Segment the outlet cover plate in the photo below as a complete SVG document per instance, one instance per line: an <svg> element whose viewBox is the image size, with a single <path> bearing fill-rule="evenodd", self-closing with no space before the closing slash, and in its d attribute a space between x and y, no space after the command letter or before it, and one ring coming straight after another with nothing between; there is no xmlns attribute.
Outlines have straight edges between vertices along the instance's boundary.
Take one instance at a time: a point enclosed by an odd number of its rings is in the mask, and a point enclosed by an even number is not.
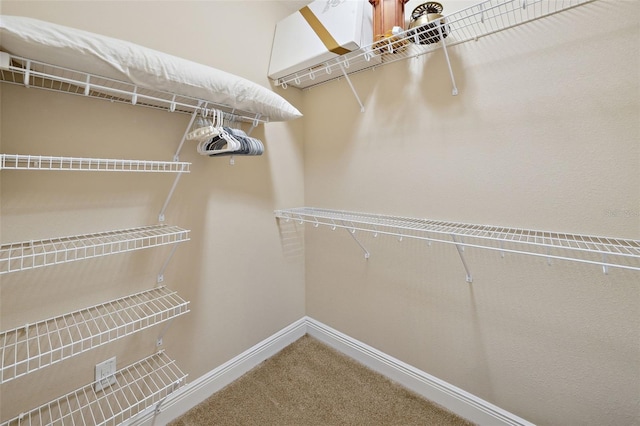
<svg viewBox="0 0 640 426"><path fill-rule="evenodd" d="M114 357L95 365L95 378L94 389L97 393L107 387L116 383L116 379L115 375L116 371L116 357Z"/></svg>

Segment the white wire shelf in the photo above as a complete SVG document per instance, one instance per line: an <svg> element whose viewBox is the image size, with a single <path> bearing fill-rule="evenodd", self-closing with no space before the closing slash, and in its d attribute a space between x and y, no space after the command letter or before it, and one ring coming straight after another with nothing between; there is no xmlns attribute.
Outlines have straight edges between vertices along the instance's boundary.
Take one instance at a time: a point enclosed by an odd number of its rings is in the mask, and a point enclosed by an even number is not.
<svg viewBox="0 0 640 426"><path fill-rule="evenodd" d="M130 83L69 69L13 55L3 52L3 55L8 55L8 68L0 68L0 81L7 83L83 96L115 102L130 104L173 112L191 114L195 111L213 109L221 110L233 121L242 121L256 124L269 122L261 115L239 110L225 105L167 92L142 88Z"/></svg>
<svg viewBox="0 0 640 426"><path fill-rule="evenodd" d="M144 172L167 173L189 173L191 163L186 162L168 161L133 160L67 157L13 154L0 154L0 170L42 170L65 171L90 171L113 172Z"/></svg>
<svg viewBox="0 0 640 426"><path fill-rule="evenodd" d="M187 375L181 371L174 361L162 351L118 371L115 375L116 382L101 391L94 391L94 384L87 385L8 421L4 422L0 426L82 425L117 425L149 408L161 403L169 394L185 384Z"/></svg>
<svg viewBox="0 0 640 426"><path fill-rule="evenodd" d="M301 88L308 88L341 78L351 74L409 58L417 57L435 51L444 45L453 46L513 27L590 2L595 0L487 0L471 7L449 14L443 14L445 22L441 27L439 20L417 29L407 30L391 38L374 42L359 49L332 59L321 64L286 76L276 80L276 85L284 87L291 86ZM438 42L439 37L435 36L442 29L446 35L443 41ZM429 44L419 44L420 39L435 41Z"/></svg>
<svg viewBox="0 0 640 426"><path fill-rule="evenodd" d="M478 225L363 213L303 207L275 211L276 217L286 220L294 220L300 223L312 223L316 228L320 225L347 229L355 237L355 231L363 231L378 235L391 235L400 238L409 238L453 244L459 247L473 247L498 251L503 253L512 253L593 264L602 266L606 274L607 266L640 271L640 240L636 240L522 229L488 225ZM359 242L365 253L368 258L368 253Z"/></svg>
<svg viewBox="0 0 640 426"><path fill-rule="evenodd" d="M82 235L23 242L3 244L0 247L0 274L20 271L80 260L104 256L181 242L188 241L190 231L175 226L163 225L152 225L150 226Z"/></svg>
<svg viewBox="0 0 640 426"><path fill-rule="evenodd" d="M189 312L188 303L175 292L162 286L56 317L30 324L0 333L0 383L4 383L61 361Z"/></svg>

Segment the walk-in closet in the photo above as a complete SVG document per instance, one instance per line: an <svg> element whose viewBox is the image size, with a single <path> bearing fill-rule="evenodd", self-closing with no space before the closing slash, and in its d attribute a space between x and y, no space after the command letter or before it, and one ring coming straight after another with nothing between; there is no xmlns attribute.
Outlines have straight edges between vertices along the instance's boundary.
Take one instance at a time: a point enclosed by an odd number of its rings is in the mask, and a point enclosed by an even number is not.
<svg viewBox="0 0 640 426"><path fill-rule="evenodd" d="M0 0L0 425L163 425L179 418L296 344L330 348L404 390L472 423L483 425L640 425L640 3L630 0L413 0L32 1ZM352 414L339 421L340 402L331 402L331 417L316 416L316 423L357 424ZM404 422L381 405L385 425ZM261 417L248 415L227 424L258 424ZM272 394L254 384L256 393ZM366 395L368 381L358 384Z"/></svg>

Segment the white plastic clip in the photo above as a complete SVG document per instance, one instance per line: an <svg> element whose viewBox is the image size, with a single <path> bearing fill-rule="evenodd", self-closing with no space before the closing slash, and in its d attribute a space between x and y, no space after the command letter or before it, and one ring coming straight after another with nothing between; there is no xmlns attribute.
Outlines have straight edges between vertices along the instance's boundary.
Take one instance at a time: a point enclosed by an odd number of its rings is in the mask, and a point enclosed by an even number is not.
<svg viewBox="0 0 640 426"><path fill-rule="evenodd" d="M332 72L331 68L328 62L327 64L326 62L325 66L325 70L327 74L331 74Z"/></svg>
<svg viewBox="0 0 640 426"><path fill-rule="evenodd" d="M294 80L295 84L300 85L301 83L301 81L297 73L296 72Z"/></svg>
<svg viewBox="0 0 640 426"><path fill-rule="evenodd" d="M315 80L316 76L315 77L315 73L314 71L310 71L309 75L309 79L311 80Z"/></svg>
<svg viewBox="0 0 640 426"><path fill-rule="evenodd" d="M174 94L170 103L170 109L169 107L170 112L175 112L176 106L175 100L176 96L175 94Z"/></svg>
<svg viewBox="0 0 640 426"><path fill-rule="evenodd" d="M131 100L132 105L136 105L137 103L137 97L138 99L137 90L137 86L134 86L134 89Z"/></svg>
<svg viewBox="0 0 640 426"><path fill-rule="evenodd" d="M84 95L87 96L90 94L90 75L87 75L85 87L84 91Z"/></svg>
<svg viewBox="0 0 640 426"><path fill-rule="evenodd" d="M29 60L26 61L25 69L24 80L23 79L24 85L24 86L28 88L30 84L30 76L31 68L30 70L31 65L31 61Z"/></svg>

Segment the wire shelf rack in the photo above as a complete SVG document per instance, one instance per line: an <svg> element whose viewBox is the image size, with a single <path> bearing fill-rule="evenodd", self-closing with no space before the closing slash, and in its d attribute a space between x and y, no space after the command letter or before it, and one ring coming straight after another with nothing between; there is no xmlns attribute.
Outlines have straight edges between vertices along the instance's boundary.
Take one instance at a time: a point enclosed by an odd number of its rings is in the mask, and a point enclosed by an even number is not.
<svg viewBox="0 0 640 426"><path fill-rule="evenodd" d="M63 315L20 327L0 333L0 383L4 383L61 361L189 312L188 303L175 292L161 286Z"/></svg>
<svg viewBox="0 0 640 426"><path fill-rule="evenodd" d="M391 235L400 238L412 238L451 244L461 247L473 247L498 251L503 253L512 253L593 264L602 266L606 274L607 266L640 271L640 240L636 240L522 229L488 225L479 225L432 220L314 208L303 207L275 211L276 217L286 220L294 220L300 223L312 223L316 228L320 225L349 230L353 236L357 230L380 235Z"/></svg>
<svg viewBox="0 0 640 426"><path fill-rule="evenodd" d="M152 225L143 227L66 237L4 244L0 246L0 274L20 271L120 253L187 241L189 240L189 231L176 226L164 225Z"/></svg>
<svg viewBox="0 0 640 426"><path fill-rule="evenodd" d="M101 391L95 391L94 383L85 386L8 421L4 422L0 426L82 425L114 425L119 424L149 408L162 402L167 396L186 383L186 375L164 352L161 351L118 371L115 375L115 383L107 386Z"/></svg>
<svg viewBox="0 0 640 426"><path fill-rule="evenodd" d="M0 170L42 170L65 171L93 171L116 172L145 172L168 173L189 173L191 163L186 162L168 161L133 160L67 157L13 154L0 154Z"/></svg>
<svg viewBox="0 0 640 426"><path fill-rule="evenodd" d="M173 112L191 114L195 111L211 109L217 109L223 112L233 121L239 121L253 123L267 123L267 119L256 114L238 110L225 105L177 94L155 90L146 89L130 83L65 68L13 55L3 52L7 57L8 66L0 69L0 81L10 84L22 85L52 91L61 92L114 102L130 104Z"/></svg>
<svg viewBox="0 0 640 426"><path fill-rule="evenodd" d="M352 52L339 56L313 67L276 79L276 86L289 87L308 88L341 78L347 75L406 59L413 58L436 51L446 42L446 46L452 46L472 40L516 26L590 2L595 0L487 0L473 6L444 16L444 22L442 26L439 20L419 28L404 31L383 41L377 41ZM439 31L445 32L445 38L440 42ZM425 39L431 42L426 44Z"/></svg>

